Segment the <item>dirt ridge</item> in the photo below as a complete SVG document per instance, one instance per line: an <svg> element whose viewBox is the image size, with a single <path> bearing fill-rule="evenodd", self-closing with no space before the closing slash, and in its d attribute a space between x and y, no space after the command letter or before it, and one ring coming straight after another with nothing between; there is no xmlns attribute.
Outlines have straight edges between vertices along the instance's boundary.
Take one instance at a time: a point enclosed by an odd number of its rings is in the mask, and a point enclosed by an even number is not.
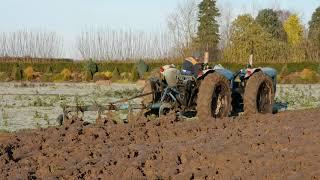
<svg viewBox="0 0 320 180"><path fill-rule="evenodd" d="M173 114L161 119L151 120L142 118L127 124L115 124L113 120L105 119L100 120L95 124L90 124L81 120L70 120L61 127L54 127L38 130L27 130L4 136L0 140L0 179L28 179L95 179L99 178L104 179L235 179L255 178L260 179L320 179L320 173L320 124L319 120L320 109L280 113L275 115L257 115L249 117L241 117L210 120L176 122Z"/></svg>

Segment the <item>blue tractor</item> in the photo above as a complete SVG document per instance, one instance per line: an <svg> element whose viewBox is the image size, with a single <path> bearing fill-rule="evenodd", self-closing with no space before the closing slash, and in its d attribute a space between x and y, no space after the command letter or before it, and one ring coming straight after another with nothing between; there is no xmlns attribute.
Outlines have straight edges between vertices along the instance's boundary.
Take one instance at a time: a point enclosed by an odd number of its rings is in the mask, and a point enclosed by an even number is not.
<svg viewBox="0 0 320 180"><path fill-rule="evenodd" d="M164 115L171 111L184 116L196 116L200 119L219 118L235 115L243 112L247 114L264 113L272 113L273 109L276 87L276 79L277 73L275 69L266 67L264 68L251 68L253 63L249 63L248 67L241 70L235 73L218 65L201 71L195 75L185 75L173 65L167 65L160 68L160 76L151 78L147 81L143 93L150 93L142 99L148 110L146 114L154 113L160 116Z"/></svg>
<svg viewBox="0 0 320 180"><path fill-rule="evenodd" d="M63 106L63 115L59 116L58 120L60 124L66 119L70 119L76 116L82 115L86 111L98 111L98 118L107 111L112 111L127 110L132 113L135 110L143 111L146 116L153 114L163 116L172 111L181 117L193 117L197 116L199 120L215 118L220 118L237 115L243 112L247 114L266 113L272 113L273 109L276 87L276 79L277 74L275 69L266 67L262 68L252 68L252 63L249 63L248 67L240 70L236 73L224 68L220 65L217 65L212 68L205 66L195 73L191 74L179 70L173 65L168 65L161 67L158 73L159 76L155 76L146 81L142 94L129 98L124 99L104 105L91 105ZM134 104L128 102L138 98L143 98L142 103Z"/></svg>

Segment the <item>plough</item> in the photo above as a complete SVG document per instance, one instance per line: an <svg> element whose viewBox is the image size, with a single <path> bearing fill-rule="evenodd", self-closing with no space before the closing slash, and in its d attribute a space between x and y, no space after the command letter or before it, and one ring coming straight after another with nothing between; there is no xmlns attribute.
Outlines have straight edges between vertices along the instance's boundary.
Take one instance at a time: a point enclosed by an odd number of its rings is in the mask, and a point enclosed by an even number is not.
<svg viewBox="0 0 320 180"><path fill-rule="evenodd" d="M155 107L149 106L147 106L142 103L137 104L133 104L129 103L132 99L133 100L147 96L153 94L153 92L148 92L150 93L145 93L141 94L128 98L122 99L118 101L112 102L106 105L97 105L99 104L91 105L87 105L67 106L63 106L63 121L66 119L70 119L76 116L77 117L84 114L84 112L97 112L98 114L98 118L100 118L103 113L107 111L117 111L126 110L130 112L137 110L151 109Z"/></svg>

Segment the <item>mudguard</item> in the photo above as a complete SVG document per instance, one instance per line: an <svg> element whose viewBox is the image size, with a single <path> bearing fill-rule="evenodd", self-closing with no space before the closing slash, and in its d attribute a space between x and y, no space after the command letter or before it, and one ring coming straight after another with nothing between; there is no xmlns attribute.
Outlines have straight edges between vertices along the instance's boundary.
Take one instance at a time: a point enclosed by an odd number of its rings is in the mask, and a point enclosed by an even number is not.
<svg viewBox="0 0 320 180"><path fill-rule="evenodd" d="M260 68L246 69L245 79L249 78L250 77L255 73L259 71L261 71L268 76L273 79L276 78L277 74L277 71L275 69L268 67L263 67L265 68Z"/></svg>
<svg viewBox="0 0 320 180"><path fill-rule="evenodd" d="M221 66L216 66L212 69L210 69L202 71L202 74L198 76L197 80L202 80L209 74L216 72L228 79L230 82L230 86L231 88L233 83L234 77L234 73L231 71L227 69L225 69Z"/></svg>
<svg viewBox="0 0 320 180"><path fill-rule="evenodd" d="M271 78L273 79L276 78L277 74L277 71L274 69L269 67L268 67L261 68L262 71Z"/></svg>
<svg viewBox="0 0 320 180"><path fill-rule="evenodd" d="M247 73L245 78L248 78L252 76L255 72L262 71L263 73L271 78L273 82L274 88L276 91L277 79L277 71L273 68L267 67L263 67L265 68L258 68L247 70Z"/></svg>
<svg viewBox="0 0 320 180"><path fill-rule="evenodd" d="M234 73L232 71L225 69L216 69L215 72L217 72L221 75L225 76L228 80L232 81L234 78Z"/></svg>
<svg viewBox="0 0 320 180"><path fill-rule="evenodd" d="M267 67L261 68L261 70L268 76L272 79L274 87L274 91L276 92L277 80L277 71L275 69Z"/></svg>
<svg viewBox="0 0 320 180"><path fill-rule="evenodd" d="M200 80L204 79L207 75L215 72L219 73L219 74L224 76L225 77L229 80L232 81L234 77L233 74L234 73L226 69L209 69L204 71L203 70L203 74L197 77L199 78L196 79Z"/></svg>

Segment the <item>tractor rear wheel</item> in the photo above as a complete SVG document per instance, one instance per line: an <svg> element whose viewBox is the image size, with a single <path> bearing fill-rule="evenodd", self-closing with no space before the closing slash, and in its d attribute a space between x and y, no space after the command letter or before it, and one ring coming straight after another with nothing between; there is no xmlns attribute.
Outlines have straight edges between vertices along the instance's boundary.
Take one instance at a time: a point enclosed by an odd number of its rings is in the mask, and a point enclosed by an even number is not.
<svg viewBox="0 0 320 180"><path fill-rule="evenodd" d="M152 93L148 95L143 97L142 99L142 103L147 106L159 100L159 99L161 95L160 90L161 92L160 81L158 78L151 78L147 80L146 79L145 85L142 91L143 94Z"/></svg>
<svg viewBox="0 0 320 180"><path fill-rule="evenodd" d="M208 75L202 81L199 89L197 101L197 117L201 120L207 119L210 118L220 118L228 116L231 110L231 93L230 82L228 79L221 75L217 73L213 73Z"/></svg>
<svg viewBox="0 0 320 180"><path fill-rule="evenodd" d="M154 92L154 90L153 85L151 80L146 80L145 85L143 89L142 94L144 94ZM142 98L142 102L144 105L148 105L154 102L154 94L150 94L150 95L145 96Z"/></svg>
<svg viewBox="0 0 320 180"><path fill-rule="evenodd" d="M245 89L244 95L243 100L244 98L244 110L245 114L253 114L262 113L264 114L273 112L273 106L274 102L275 92L272 79L260 71L252 75L247 82Z"/></svg>

